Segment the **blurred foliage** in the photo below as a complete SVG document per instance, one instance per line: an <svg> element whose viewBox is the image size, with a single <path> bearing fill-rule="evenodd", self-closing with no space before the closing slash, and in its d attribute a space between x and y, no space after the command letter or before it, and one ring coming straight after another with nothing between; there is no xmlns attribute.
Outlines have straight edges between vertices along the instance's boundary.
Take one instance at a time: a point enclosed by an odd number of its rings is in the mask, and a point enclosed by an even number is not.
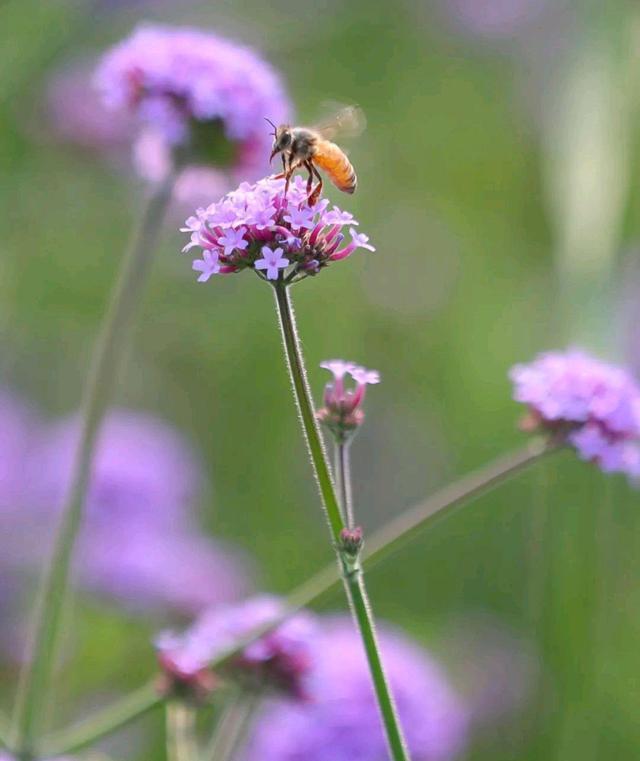
<svg viewBox="0 0 640 761"><path fill-rule="evenodd" d="M515 39L483 39L464 33L446 13L446 3L401 2L295 3L290 0L207 3L74 3L6 0L0 5L0 226L0 308L2 381L23 391L53 415L76 407L87 358L123 246L140 207L142 190L137 182L81 151L48 140L38 105L53 67L113 43L141 18L202 25L261 48L285 73L302 116L309 119L326 98L359 102L368 114L368 131L351 149L361 188L348 202L330 189L332 200L354 212L378 249L375 255L359 254L296 289L294 296L313 386L318 396L325 376L316 365L329 356L344 356L380 370L384 381L368 395L368 422L354 446L357 510L369 530L419 497L522 440L506 374L511 364L578 338L597 347L622 346L614 294L618 251L637 244L638 138L632 102L620 109L627 146L620 186L593 185L618 206L610 215L607 261L567 310L557 272L567 193L579 193L580 173L562 175L560 200L547 190L554 148L579 165L593 161L593 154L569 156L577 118L583 127L592 112L563 111L563 140L550 146L543 124L557 124L553 97L570 100L570 78L558 79L593 30L638 29L626 4L606 3L606 20L565 3L549 8ZM469 753L472 759L634 759L640 747L638 540L638 495L624 483L563 455L481 499L371 572L371 592L378 616L394 620L447 658L447 621L462 610L489 610L538 642L545 671L542 693L511 741L492 737ZM158 413L185 430L204 452L214 488L211 504L204 506L207 528L255 555L261 587L284 593L331 558L291 399L269 290L248 274L196 286L176 228L189 210L176 210L169 221L139 320L127 373L117 401ZM63 666L58 722L70 713L83 693L96 700L141 682L154 666L148 642L154 627L85 601L74 608L72 644ZM155 756L133 730L110 743L116 757L162 758L161 733L154 733ZM572 334L584 308L599 314L600 335ZM636 72L626 71L625 97L633 98ZM607 140L588 149L605 151L597 160L607 167ZM603 56L618 54L618 43L600 48ZM1 677L7 703L10 673ZM331 608L344 605L335 594Z"/></svg>

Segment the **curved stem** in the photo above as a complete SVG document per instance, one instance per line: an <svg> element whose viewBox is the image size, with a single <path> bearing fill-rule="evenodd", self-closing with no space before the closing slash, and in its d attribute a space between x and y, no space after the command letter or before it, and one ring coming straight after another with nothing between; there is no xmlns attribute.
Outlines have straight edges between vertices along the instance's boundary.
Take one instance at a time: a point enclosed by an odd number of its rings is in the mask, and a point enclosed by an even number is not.
<svg viewBox="0 0 640 761"><path fill-rule="evenodd" d="M167 761L199 761L196 737L195 717L196 709L183 701L177 700L169 700L166 706L166 731Z"/></svg>
<svg viewBox="0 0 640 761"><path fill-rule="evenodd" d="M119 374L136 308L147 277L165 209L170 199L175 175L171 175L155 189L142 216L139 227L122 262L117 283L114 289L95 349L83 396L81 432L75 456L70 485L54 544L52 556L41 584L32 640L32 657L23 672L14 725L15 746L22 761L29 761L33 756L48 698L72 556L82 517L98 433Z"/></svg>
<svg viewBox="0 0 640 761"><path fill-rule="evenodd" d="M165 698L158 690L154 682L149 682L133 692L127 695L110 705L96 712L88 718L78 723L45 738L43 745L43 751L47 758L52 758L75 753L88 747L98 740L120 729L163 705Z"/></svg>
<svg viewBox="0 0 640 761"><path fill-rule="evenodd" d="M406 511L369 537L363 551L363 559L367 566L372 565L408 541L419 531L430 527L453 514L464 505L537 463L544 457L561 449L547 446L539 441L532 441L529 445L499 458L435 493ZM102 710L83 722L50 736L44 747L47 756L57 756L83 749L102 737L139 718L162 703L164 699L150 683L111 706ZM340 575L334 562L323 568L294 590L288 597L284 618L317 601L335 588L340 583ZM213 667L237 655L241 650L280 623L280 619L256 629L225 652L213 663Z"/></svg>
<svg viewBox="0 0 640 761"><path fill-rule="evenodd" d="M284 283L278 281L275 285L276 305L280 323L287 362L304 433L308 445L310 458L319 486L341 567L345 589L364 647L385 733L392 759L396 761L409 761L409 756L391 693L382 664L371 608L367 598L366 589L361 570L351 567L339 549L341 532L345 527L340 508L330 476L326 453L323 446L306 377L303 359L288 289Z"/></svg>

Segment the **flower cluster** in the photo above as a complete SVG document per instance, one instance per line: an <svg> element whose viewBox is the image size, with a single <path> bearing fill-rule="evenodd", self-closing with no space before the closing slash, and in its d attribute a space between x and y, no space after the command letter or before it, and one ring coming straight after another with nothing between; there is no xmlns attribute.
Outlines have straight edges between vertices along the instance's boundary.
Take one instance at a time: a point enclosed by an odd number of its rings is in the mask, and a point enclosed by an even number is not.
<svg viewBox="0 0 640 761"><path fill-rule="evenodd" d="M137 163L143 175L153 179L170 161L173 149L179 147L185 150L190 164L229 169L235 177L256 177L263 171L270 149L271 137L263 119L268 116L277 123L288 120L291 109L282 81L276 72L252 50L210 33L196 29L145 24L106 54L97 71L95 79L106 105L115 112L132 114L144 128L136 153Z"/></svg>
<svg viewBox="0 0 640 761"><path fill-rule="evenodd" d="M364 412L362 408L367 385L380 383L380 377L377 371L367 369L352 362L338 359L323 361L320 366L333 374L333 379L326 384L324 392L324 407L317 411L316 415L318 420L324 425L340 440L345 440L361 425L364 419ZM348 374L356 384L351 388L345 387L345 378Z"/></svg>
<svg viewBox="0 0 640 761"><path fill-rule="evenodd" d="M204 684L212 684L209 663L222 657L241 640L260 627L269 627L272 623L275 627L244 648L241 653L218 667L219 671L240 682L248 689L272 688L292 697L301 698L306 694L305 682L310 665L308 642L314 631L314 619L309 613L301 612L278 624L285 611L285 604L276 597L260 596L236 605L218 606L206 611L183 633L164 632L155 640L160 663L171 684L178 688L192 688L198 694Z"/></svg>
<svg viewBox="0 0 640 761"><path fill-rule="evenodd" d="M388 755L362 644L352 622L346 617L320 619L315 636L310 640L311 668L308 682L309 700L302 703L273 702L260 716L241 761L299 761L379 761ZM469 713L453 689L441 668L427 653L396 630L381 625L379 631L382 654L412 758L416 761L444 761L455 758L463 751L468 741Z"/></svg>
<svg viewBox="0 0 640 761"><path fill-rule="evenodd" d="M253 268L265 279L275 281L283 278L288 282L315 274L332 262L344 259L359 247L374 251L367 236L356 232L355 227L358 223L351 214L334 206L330 208L326 198L311 207L307 204L307 187L301 177L294 177L286 194L284 179L266 178L254 184L244 183L236 190L228 194L219 202L199 211L187 220L182 231L190 233L191 239L182 251L198 247L203 250L203 258L193 263L193 269L200 273L198 281L205 282L214 274L234 273L246 268ZM349 226L350 241L346 241L342 228Z"/></svg>
<svg viewBox="0 0 640 761"><path fill-rule="evenodd" d="M566 442L574 447L582 459L595 462L605 472L623 472L634 478L640 477L640 387L626 370L603 362L577 349L572 349L565 352L551 352L539 355L532 363L517 365L509 373L514 385L514 399L529 406L529 414L522 424L528 430L543 430L554 436L557 441Z"/></svg>

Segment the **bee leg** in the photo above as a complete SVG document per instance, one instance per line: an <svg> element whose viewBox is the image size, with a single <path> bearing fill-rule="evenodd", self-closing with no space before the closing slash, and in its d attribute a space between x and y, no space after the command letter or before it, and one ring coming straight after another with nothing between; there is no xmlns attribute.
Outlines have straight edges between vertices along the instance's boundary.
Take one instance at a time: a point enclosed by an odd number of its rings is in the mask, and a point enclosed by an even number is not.
<svg viewBox="0 0 640 761"><path fill-rule="evenodd" d="M308 197L310 196L314 177L313 170L312 166L309 161L304 161L304 165L308 172L308 176L307 180L306 191Z"/></svg>
<svg viewBox="0 0 640 761"><path fill-rule="evenodd" d="M317 203L321 194L323 186L323 181L322 177L315 167L311 161L308 162L308 167L313 175L318 179L318 183L314 190L308 197L308 205L313 207ZM308 188L309 191L309 185Z"/></svg>

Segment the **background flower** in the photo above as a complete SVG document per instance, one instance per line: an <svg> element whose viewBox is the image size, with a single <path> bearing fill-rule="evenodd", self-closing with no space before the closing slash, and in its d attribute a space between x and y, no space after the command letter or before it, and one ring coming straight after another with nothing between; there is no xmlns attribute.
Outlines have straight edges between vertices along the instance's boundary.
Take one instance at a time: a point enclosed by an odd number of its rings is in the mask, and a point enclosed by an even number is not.
<svg viewBox="0 0 640 761"><path fill-rule="evenodd" d="M244 761L303 761L381 761L387 757L387 750L373 693L361 641L350 620L341 617L324 619L318 632L311 640L312 669L309 680L309 700L300 704L274 703L261 714L243 757ZM442 761L456 757L466 748L468 723L467 711L449 683L443 670L427 653L397 630L382 625L379 629L383 658L412 757L416 761Z"/></svg>
<svg viewBox="0 0 640 761"><path fill-rule="evenodd" d="M111 411L100 434L76 561L75 578L79 587L116 600L134 610L172 611L193 615L207 605L240 597L247 589L247 572L238 554L200 532L195 512L204 484L200 463L186 440L166 423L149 415L126 410ZM46 425L24 412L25 408L6 393L0 412L0 447L4 440L8 446L0 475L2 519L5 527L0 542L6 575L19 588L23 574L37 575L50 543L68 487L79 430L77 417Z"/></svg>
<svg viewBox="0 0 640 761"><path fill-rule="evenodd" d="M182 634L164 632L156 640L160 661L166 672L184 681L197 678L213 659L218 658L257 628L276 622L286 610L285 602L273 596L263 595L235 605L218 606L206 611ZM291 697L302 698L306 696L306 684L312 661L309 642L314 633L315 623L312 615L304 611L293 615L243 649L241 653L224 666L224 671L250 689L275 688Z"/></svg>
<svg viewBox="0 0 640 761"><path fill-rule="evenodd" d="M135 150L136 165L142 175L152 181L161 178L173 161L172 152L177 145L189 151L190 164L200 167L180 181L179 190L183 198L196 191L209 191L224 184L225 174L230 182L256 178L266 170L271 141L270 133L263 119L267 116L277 123L287 121L291 113L291 106L283 83L277 72L252 49L239 45L210 32L194 28L145 24L138 27L133 34L106 54L96 73L96 84L103 96L105 104L116 113L132 114L143 129Z"/></svg>
<svg viewBox="0 0 640 761"><path fill-rule="evenodd" d="M576 348L563 352L551 352L539 355L531 364L516 365L509 374L514 384L514 399L528 405L532 415L525 423L526 427L546 430L573 445L583 459L596 462L604 472L621 471L633 477L640 476L640 387L626 370L599 360Z"/></svg>

